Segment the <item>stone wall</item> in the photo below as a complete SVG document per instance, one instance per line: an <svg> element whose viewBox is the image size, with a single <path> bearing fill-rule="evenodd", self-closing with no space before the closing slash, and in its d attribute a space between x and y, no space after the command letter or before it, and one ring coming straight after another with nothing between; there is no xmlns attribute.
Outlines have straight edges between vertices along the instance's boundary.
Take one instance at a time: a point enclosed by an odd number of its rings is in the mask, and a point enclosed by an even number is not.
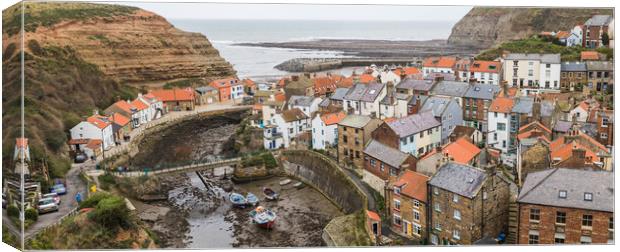
<svg viewBox="0 0 620 252"><path fill-rule="evenodd" d="M383 197L385 197L385 182L384 180L365 169L361 169L362 171L362 181L366 183Z"/></svg>

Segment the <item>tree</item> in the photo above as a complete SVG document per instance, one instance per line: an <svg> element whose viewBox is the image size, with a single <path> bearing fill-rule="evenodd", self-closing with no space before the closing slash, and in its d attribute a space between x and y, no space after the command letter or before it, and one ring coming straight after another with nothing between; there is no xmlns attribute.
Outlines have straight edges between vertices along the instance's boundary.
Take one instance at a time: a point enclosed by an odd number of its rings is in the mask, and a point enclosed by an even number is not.
<svg viewBox="0 0 620 252"><path fill-rule="evenodd" d="M604 46L608 47L609 45L609 35L605 32L604 32L601 37L602 43Z"/></svg>

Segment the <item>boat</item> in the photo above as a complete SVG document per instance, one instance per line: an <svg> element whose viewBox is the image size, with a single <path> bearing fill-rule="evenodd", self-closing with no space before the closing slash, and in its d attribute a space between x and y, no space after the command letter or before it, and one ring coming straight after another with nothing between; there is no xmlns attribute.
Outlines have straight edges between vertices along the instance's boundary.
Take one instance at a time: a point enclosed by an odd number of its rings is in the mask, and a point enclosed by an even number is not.
<svg viewBox="0 0 620 252"><path fill-rule="evenodd" d="M289 184L291 181L290 179L285 179L279 182L279 183L281 186Z"/></svg>
<svg viewBox="0 0 620 252"><path fill-rule="evenodd" d="M229 197L229 199L233 205L233 206L243 208L246 206L247 202L246 198L242 195L237 193L231 193Z"/></svg>
<svg viewBox="0 0 620 252"><path fill-rule="evenodd" d="M298 188L296 189L300 189L304 187L306 185L302 182L298 182L294 184L293 183L293 187Z"/></svg>
<svg viewBox="0 0 620 252"><path fill-rule="evenodd" d="M249 212L249 214L252 219L252 221L258 225L263 228L272 229L273 225L275 224L276 214L270 210L264 208L264 207L260 206L255 209Z"/></svg>
<svg viewBox="0 0 620 252"><path fill-rule="evenodd" d="M248 193L246 196L246 202L248 205L255 206L259 203L259 199L252 193Z"/></svg>
<svg viewBox="0 0 620 252"><path fill-rule="evenodd" d="M279 195L278 195L277 191L276 193L273 189L266 187L264 189L263 187L263 192L267 200L277 200Z"/></svg>

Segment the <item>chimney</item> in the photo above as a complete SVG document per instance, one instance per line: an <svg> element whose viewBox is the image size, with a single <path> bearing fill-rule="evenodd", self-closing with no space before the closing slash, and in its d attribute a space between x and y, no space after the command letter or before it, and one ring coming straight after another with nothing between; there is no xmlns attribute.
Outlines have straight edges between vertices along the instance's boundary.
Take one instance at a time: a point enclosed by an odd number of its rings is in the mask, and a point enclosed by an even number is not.
<svg viewBox="0 0 620 252"><path fill-rule="evenodd" d="M533 102L532 113L532 119L535 121L540 121L541 117L541 104L539 100L535 100L534 104Z"/></svg>
<svg viewBox="0 0 620 252"><path fill-rule="evenodd" d="M501 87L502 93L504 97L508 97L508 84L507 86L508 82L505 80L503 81L501 81Z"/></svg>
<svg viewBox="0 0 620 252"><path fill-rule="evenodd" d="M99 111L96 107L94 110L93 108L93 115L99 115Z"/></svg>
<svg viewBox="0 0 620 252"><path fill-rule="evenodd" d="M436 83L437 82L440 82L444 80L444 76L442 75L435 75L434 79Z"/></svg>
<svg viewBox="0 0 620 252"><path fill-rule="evenodd" d="M292 81L298 81L299 80L299 76L298 75L294 75L292 76L291 77Z"/></svg>

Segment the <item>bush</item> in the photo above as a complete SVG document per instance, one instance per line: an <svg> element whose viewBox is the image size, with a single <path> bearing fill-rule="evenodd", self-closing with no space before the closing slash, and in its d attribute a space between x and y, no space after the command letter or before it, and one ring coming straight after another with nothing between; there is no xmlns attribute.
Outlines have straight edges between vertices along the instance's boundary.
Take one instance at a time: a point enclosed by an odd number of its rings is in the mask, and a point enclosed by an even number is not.
<svg viewBox="0 0 620 252"><path fill-rule="evenodd" d="M270 152L260 155L266 168L270 168L268 169L274 168L278 166L277 162L273 156Z"/></svg>
<svg viewBox="0 0 620 252"><path fill-rule="evenodd" d="M35 222L39 219L38 218L39 215L37 210L33 208L27 208L25 212L25 218L26 220L30 220Z"/></svg>
<svg viewBox="0 0 620 252"><path fill-rule="evenodd" d="M107 190L109 189L110 185L112 185L116 184L116 182L114 176L110 174L103 174L105 175L100 175L98 178L99 181L102 189Z"/></svg>
<svg viewBox="0 0 620 252"><path fill-rule="evenodd" d="M114 229L120 227L126 227L130 225L129 218L129 211L123 198L117 196L107 195L109 196L100 200L93 211L91 211L89 215L90 219L109 229Z"/></svg>
<svg viewBox="0 0 620 252"><path fill-rule="evenodd" d="M19 218L19 211L20 213L18 206L14 204L12 204L7 207L7 215L10 217Z"/></svg>
<svg viewBox="0 0 620 252"><path fill-rule="evenodd" d="M94 194L89 196L89 197L80 203L79 208L79 209L88 208L92 208L96 207L99 202L104 199L110 196L106 193L102 192L98 192Z"/></svg>
<svg viewBox="0 0 620 252"><path fill-rule="evenodd" d="M69 159L60 157L58 156L49 156L48 159L48 163L51 177L54 178L60 178L64 177L66 173L67 173L71 166L71 162Z"/></svg>

